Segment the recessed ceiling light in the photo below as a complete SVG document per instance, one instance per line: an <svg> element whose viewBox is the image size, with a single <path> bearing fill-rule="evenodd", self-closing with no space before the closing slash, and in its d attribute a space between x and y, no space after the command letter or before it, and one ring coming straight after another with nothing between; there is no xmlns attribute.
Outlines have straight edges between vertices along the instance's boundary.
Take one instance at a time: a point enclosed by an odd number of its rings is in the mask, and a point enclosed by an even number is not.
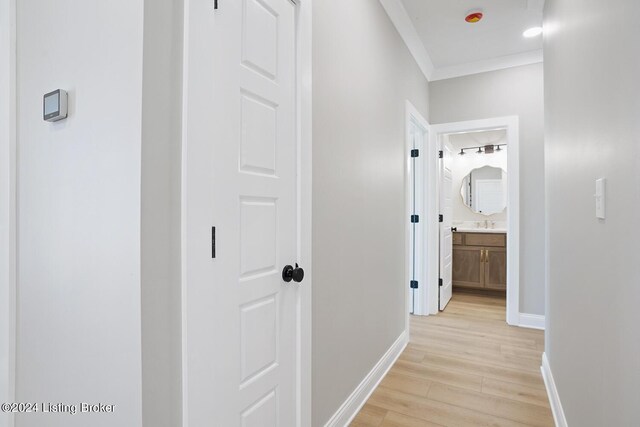
<svg viewBox="0 0 640 427"><path fill-rule="evenodd" d="M535 37L543 33L543 28L541 27L532 27L523 32L523 36L527 38L530 38Z"/></svg>

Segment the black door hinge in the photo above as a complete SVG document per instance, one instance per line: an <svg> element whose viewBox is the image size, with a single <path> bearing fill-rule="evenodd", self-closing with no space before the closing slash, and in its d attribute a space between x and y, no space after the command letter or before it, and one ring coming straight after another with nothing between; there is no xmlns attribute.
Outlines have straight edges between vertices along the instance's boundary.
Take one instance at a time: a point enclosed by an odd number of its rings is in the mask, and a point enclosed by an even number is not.
<svg viewBox="0 0 640 427"><path fill-rule="evenodd" d="M439 222L442 223L444 219L443 214L439 214Z"/></svg>
<svg viewBox="0 0 640 427"><path fill-rule="evenodd" d="M443 152L441 149L438 153L439 158L443 158Z"/></svg>
<svg viewBox="0 0 640 427"><path fill-rule="evenodd" d="M419 215L411 215L411 223L419 223Z"/></svg>
<svg viewBox="0 0 640 427"><path fill-rule="evenodd" d="M217 10L218 8L218 0L214 0L214 10Z"/></svg>
<svg viewBox="0 0 640 427"><path fill-rule="evenodd" d="M419 149L412 149L411 152L411 157L414 158L419 157Z"/></svg>
<svg viewBox="0 0 640 427"><path fill-rule="evenodd" d="M411 280L410 283L410 288L413 289L418 289L418 281L414 280Z"/></svg>
<svg viewBox="0 0 640 427"><path fill-rule="evenodd" d="M442 287L443 285L443 279L441 278L438 279L439 285L439 287Z"/></svg>
<svg viewBox="0 0 640 427"><path fill-rule="evenodd" d="M216 227L212 227L212 231L211 235L212 241L211 247L212 253L212 258L216 258Z"/></svg>

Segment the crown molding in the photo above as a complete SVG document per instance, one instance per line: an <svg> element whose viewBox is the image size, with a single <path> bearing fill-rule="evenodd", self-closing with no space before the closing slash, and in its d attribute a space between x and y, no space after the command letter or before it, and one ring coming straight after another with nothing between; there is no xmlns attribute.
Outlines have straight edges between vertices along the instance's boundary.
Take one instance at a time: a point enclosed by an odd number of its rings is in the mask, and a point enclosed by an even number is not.
<svg viewBox="0 0 640 427"><path fill-rule="evenodd" d="M538 50L484 60L445 67L435 69L431 77L430 81L434 81L447 79L497 70L543 62L543 50Z"/></svg>
<svg viewBox="0 0 640 427"><path fill-rule="evenodd" d="M417 32L405 8L400 0L379 0L415 60L428 81L430 81L434 70L434 65Z"/></svg>
<svg viewBox="0 0 640 427"><path fill-rule="evenodd" d="M379 0L425 77L429 82L515 67L543 62L542 49L522 53L444 67L436 68L433 63L429 54L415 28L412 21L401 0ZM532 9L542 10L546 0L528 0L527 7Z"/></svg>

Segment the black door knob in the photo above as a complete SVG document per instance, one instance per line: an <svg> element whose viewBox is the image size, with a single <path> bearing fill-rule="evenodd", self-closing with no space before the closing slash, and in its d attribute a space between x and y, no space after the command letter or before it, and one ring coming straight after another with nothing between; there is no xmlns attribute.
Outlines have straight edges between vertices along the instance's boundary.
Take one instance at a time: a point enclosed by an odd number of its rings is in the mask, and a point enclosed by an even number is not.
<svg viewBox="0 0 640 427"><path fill-rule="evenodd" d="M285 266L282 272L282 277L285 282L289 282L292 280L299 283L304 279L304 270L298 266L296 262L295 268L290 265Z"/></svg>
<svg viewBox="0 0 640 427"><path fill-rule="evenodd" d="M304 270L296 264L292 275L293 281L298 283L302 281L304 278Z"/></svg>

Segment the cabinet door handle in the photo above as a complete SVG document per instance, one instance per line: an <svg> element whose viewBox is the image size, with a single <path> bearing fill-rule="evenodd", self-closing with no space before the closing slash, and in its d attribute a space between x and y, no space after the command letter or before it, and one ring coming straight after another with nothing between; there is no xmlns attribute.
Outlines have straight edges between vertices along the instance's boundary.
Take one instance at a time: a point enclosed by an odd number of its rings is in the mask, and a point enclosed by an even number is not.
<svg viewBox="0 0 640 427"><path fill-rule="evenodd" d="M481 253L480 262L483 263L484 263L484 251L485 250L481 249Z"/></svg>

